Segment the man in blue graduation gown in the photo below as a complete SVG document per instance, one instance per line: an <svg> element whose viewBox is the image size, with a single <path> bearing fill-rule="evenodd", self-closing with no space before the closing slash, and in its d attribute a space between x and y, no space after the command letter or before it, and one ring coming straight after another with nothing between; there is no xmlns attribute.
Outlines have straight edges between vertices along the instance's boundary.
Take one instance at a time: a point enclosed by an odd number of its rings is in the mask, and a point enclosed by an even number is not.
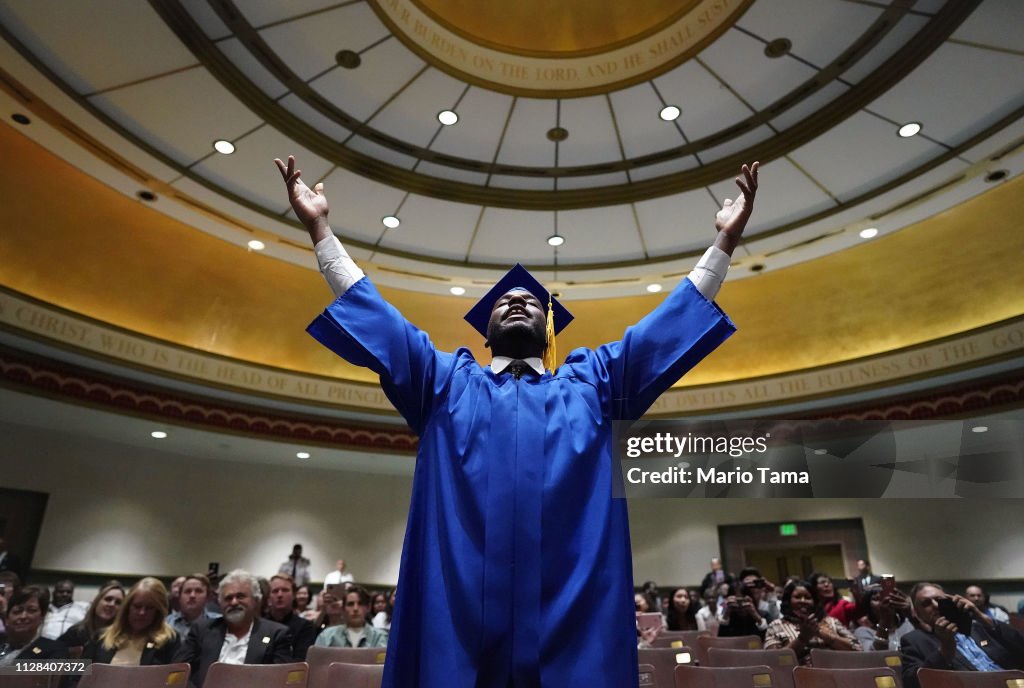
<svg viewBox="0 0 1024 688"><path fill-rule="evenodd" d="M308 188L290 156L287 163L276 159L297 216L309 230L321 269L338 298L308 328L313 337L348 361L379 374L383 390L420 439L383 684L385 688L531 688L554 687L619 688L637 686L637 656L626 500L611 498L616 469L612 443L612 420L638 419L659 396L735 330L712 301L750 214L757 185L757 163L742 168L739 199L726 202L716 218L717 239L693 272L661 304L614 343L574 351L554 370L544 370L546 290L518 265L466 316L485 337L494 357L489 367L478 364L468 349L442 353L381 296L340 245L327 223L328 206L321 184ZM556 331L572 318L553 298L549 309Z"/></svg>

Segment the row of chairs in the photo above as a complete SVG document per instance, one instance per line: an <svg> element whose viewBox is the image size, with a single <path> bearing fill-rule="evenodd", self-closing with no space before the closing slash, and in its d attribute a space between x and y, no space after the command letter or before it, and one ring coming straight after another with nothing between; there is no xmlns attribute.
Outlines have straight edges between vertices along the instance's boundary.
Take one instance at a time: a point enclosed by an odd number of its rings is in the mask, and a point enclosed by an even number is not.
<svg viewBox="0 0 1024 688"><path fill-rule="evenodd" d="M677 665L672 671L672 682L666 685L660 679L654 666L641 663L639 667L640 686L644 688L752 688L777 688L776 680L778 675L772 667L766 665L737 667L700 667L689 665ZM899 673L888 667L852 668L827 668L798 666L791 672L795 688L895 688ZM979 672L920 669L917 675L922 688L1024 688L1024 671Z"/></svg>

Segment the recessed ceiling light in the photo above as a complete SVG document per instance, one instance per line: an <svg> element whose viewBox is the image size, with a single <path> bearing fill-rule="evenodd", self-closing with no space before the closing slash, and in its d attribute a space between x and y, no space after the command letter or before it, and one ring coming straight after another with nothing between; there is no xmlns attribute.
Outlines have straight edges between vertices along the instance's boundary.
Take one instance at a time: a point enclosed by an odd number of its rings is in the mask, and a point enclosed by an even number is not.
<svg viewBox="0 0 1024 688"><path fill-rule="evenodd" d="M781 37L768 42L764 49L764 54L770 58L779 58L789 53L792 47L792 43L788 38Z"/></svg>
<svg viewBox="0 0 1024 688"><path fill-rule="evenodd" d="M551 246L556 247L562 245L565 241L564 237L558 234L553 234L547 238L547 243Z"/></svg>
<svg viewBox="0 0 1024 688"><path fill-rule="evenodd" d="M152 202L156 200L157 196L152 191L146 190L142 190L137 193L137 197L144 201L148 202Z"/></svg>
<svg viewBox="0 0 1024 688"><path fill-rule="evenodd" d="M979 425L972 428L972 432L977 433L983 433L988 431L988 427L983 425Z"/></svg>
<svg viewBox="0 0 1024 688"><path fill-rule="evenodd" d="M310 453L303 451L299 451L301 452L297 452L296 457L300 459L309 459L311 455L310 454Z"/></svg>
<svg viewBox="0 0 1024 688"><path fill-rule="evenodd" d="M249 241L247 245L251 250L260 251L265 250L265 245L262 241L253 239Z"/></svg>
<svg viewBox="0 0 1024 688"><path fill-rule="evenodd" d="M984 178L986 183L992 183L1000 181L1004 179L1009 175L1009 171L1005 169L1000 169L989 172Z"/></svg>
<svg viewBox="0 0 1024 688"><path fill-rule="evenodd" d="M823 455L827 454L827 450L823 449L818 449L814 450L814 455Z"/></svg>
<svg viewBox="0 0 1024 688"><path fill-rule="evenodd" d="M445 110L438 113L437 118L442 125L449 126L453 125L458 122L458 114L451 110Z"/></svg>
<svg viewBox="0 0 1024 688"><path fill-rule="evenodd" d="M863 239L869 239L875 237L878 233L878 228L865 228L859 232L859 236Z"/></svg>
<svg viewBox="0 0 1024 688"><path fill-rule="evenodd" d="M228 140L220 139L214 142L213 146L216 151L224 155L229 155L235 152L236 149L234 144Z"/></svg>
<svg viewBox="0 0 1024 688"><path fill-rule="evenodd" d="M452 286L450 289L450 293L454 295L459 296L464 295L466 291L464 287L458 286Z"/></svg>
<svg viewBox="0 0 1024 688"><path fill-rule="evenodd" d="M550 141L557 142L565 141L569 136L569 132L564 127L557 126L550 129L546 132L546 136Z"/></svg>
<svg viewBox="0 0 1024 688"><path fill-rule="evenodd" d="M11 116L12 120L22 125L27 125L31 123L31 121L29 117L21 113L16 113Z"/></svg>
<svg viewBox="0 0 1024 688"><path fill-rule="evenodd" d="M164 431L155 431L151 432L151 437L158 439L164 439L169 435Z"/></svg>
<svg viewBox="0 0 1024 688"><path fill-rule="evenodd" d="M652 283L647 285L646 290L651 293L656 293L662 291L662 285L657 283Z"/></svg>
<svg viewBox="0 0 1024 688"><path fill-rule="evenodd" d="M354 69L359 67L361 63L361 58L359 54L351 50L346 49L337 52L335 58L338 65L347 69Z"/></svg>
<svg viewBox="0 0 1024 688"><path fill-rule="evenodd" d="M393 215L389 215L382 218L382 224L389 229L394 229L400 226L400 221L398 217Z"/></svg>
<svg viewBox="0 0 1024 688"><path fill-rule="evenodd" d="M914 136L920 132L922 128L921 124L917 122L909 122L899 127L898 132L897 132L900 137L907 138Z"/></svg>
<svg viewBox="0 0 1024 688"><path fill-rule="evenodd" d="M674 105L665 106L660 112L659 117L665 121L674 121L680 116L681 112L680 108Z"/></svg>

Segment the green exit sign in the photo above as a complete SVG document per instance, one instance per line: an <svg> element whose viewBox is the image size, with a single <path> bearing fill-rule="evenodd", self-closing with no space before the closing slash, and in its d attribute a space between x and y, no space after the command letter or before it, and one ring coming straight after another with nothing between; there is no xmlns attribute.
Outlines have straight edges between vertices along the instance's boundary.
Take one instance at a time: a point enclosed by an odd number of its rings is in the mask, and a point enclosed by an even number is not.
<svg viewBox="0 0 1024 688"><path fill-rule="evenodd" d="M779 532L781 536L795 536L799 533L795 523L785 523L779 525Z"/></svg>

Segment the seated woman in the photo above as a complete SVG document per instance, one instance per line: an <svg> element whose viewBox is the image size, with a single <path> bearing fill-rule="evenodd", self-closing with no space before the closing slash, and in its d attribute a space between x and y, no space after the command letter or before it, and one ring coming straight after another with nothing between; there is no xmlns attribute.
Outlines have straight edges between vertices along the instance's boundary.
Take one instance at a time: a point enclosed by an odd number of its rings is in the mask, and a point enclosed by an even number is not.
<svg viewBox="0 0 1024 688"><path fill-rule="evenodd" d="M319 613L316 608L315 601L312 597L309 586L305 585L297 587L295 594L295 614L310 621L315 621Z"/></svg>
<svg viewBox="0 0 1024 688"><path fill-rule="evenodd" d="M99 591L93 600L83 620L69 628L58 640L68 646L71 656L80 656L86 643L112 624L121 606L125 596L124 588L118 581L112 580L105 584Z"/></svg>
<svg viewBox="0 0 1024 688"><path fill-rule="evenodd" d="M368 592L360 586L351 586L344 595L344 623L326 628L316 639L315 644L319 646L334 647L386 647L388 636L387 632L374 627L367 622L370 609L370 597Z"/></svg>
<svg viewBox="0 0 1024 688"><path fill-rule="evenodd" d="M691 603L689 592L686 588L677 588L670 597L666 617L666 628L670 631L699 630L696 618L697 609Z"/></svg>
<svg viewBox="0 0 1024 688"><path fill-rule="evenodd" d="M865 651L899 650L899 638L915 629L914 625L910 622L910 602L908 596L896 589L887 596L883 592L880 586L874 585L865 589L859 616L866 616L870 622L871 626L860 626L854 630L854 634Z"/></svg>
<svg viewBox="0 0 1024 688"><path fill-rule="evenodd" d="M857 651L861 650L860 644L850 631L832 617L822 615L815 588L808 582L792 581L785 586L781 599L781 617L768 625L764 649L792 648L801 664L810 666L810 649L817 648Z"/></svg>
<svg viewBox="0 0 1024 688"><path fill-rule="evenodd" d="M807 581L816 591L817 598L820 602L820 610L822 614L835 618L846 628L850 628L857 618L857 610L855 604L843 598L837 594L832 580L828 575L820 572L816 572L811 574Z"/></svg>
<svg viewBox="0 0 1024 688"><path fill-rule="evenodd" d="M321 612L313 622L318 636L328 628L345 624L345 605L343 597L339 596L336 588L332 585L330 590L326 589L320 593L320 603L318 606Z"/></svg>
<svg viewBox="0 0 1024 688"><path fill-rule="evenodd" d="M105 631L88 642L85 647L82 658L98 663L106 663L114 665L157 665L170 663L181 641L178 635L166 621L169 609L168 591L162 582L155 578L147 577L137 582L128 592L115 618Z"/></svg>
<svg viewBox="0 0 1024 688"><path fill-rule="evenodd" d="M10 667L17 659L48 659L67 658L67 646L60 642L41 637L40 632L49 607L50 599L49 591L44 587L30 585L22 588L11 595L7 609L5 633L0 634L0 667Z"/></svg>
<svg viewBox="0 0 1024 688"><path fill-rule="evenodd" d="M371 612L372 618L372 625L376 628L384 630L390 630L393 608L390 600L394 593L377 592L373 595Z"/></svg>

